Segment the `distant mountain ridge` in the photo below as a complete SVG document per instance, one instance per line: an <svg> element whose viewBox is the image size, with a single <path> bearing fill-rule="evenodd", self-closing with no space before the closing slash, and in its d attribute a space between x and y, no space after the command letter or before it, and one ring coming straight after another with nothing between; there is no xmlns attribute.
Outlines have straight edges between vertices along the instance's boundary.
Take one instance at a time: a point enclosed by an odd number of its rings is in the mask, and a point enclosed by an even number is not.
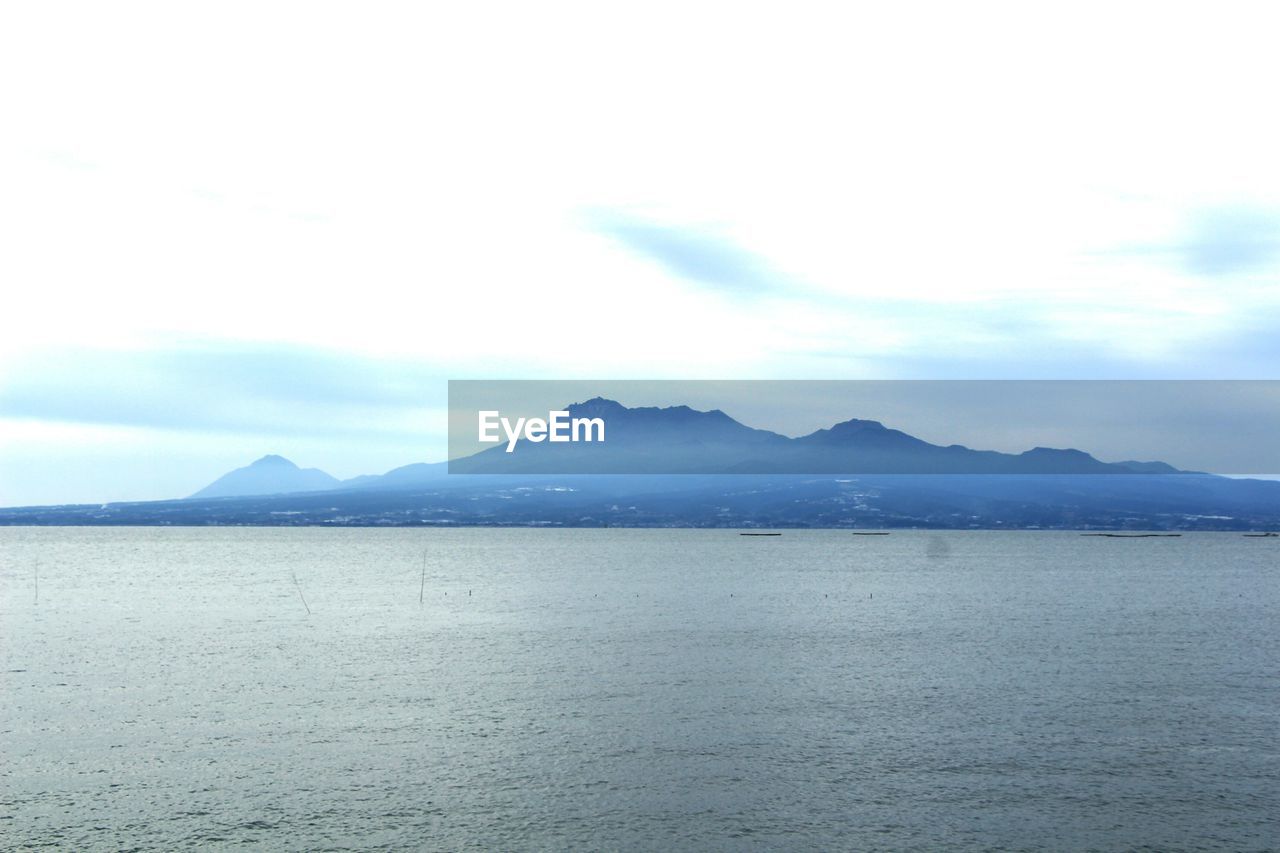
<svg viewBox="0 0 1280 853"><path fill-rule="evenodd" d="M558 443L559 455L549 453L547 443L522 442L515 454L496 447L450 463L419 463L343 481L315 469L301 469L281 456L268 456L224 476L186 500L0 509L0 525L202 525L670 527L759 527L1140 530L1267 530L1280 528L1280 483L1183 472L1161 462L1103 462L1080 450L1041 448L1011 454L932 444L874 421L853 419L795 438L747 427L720 411L703 412L686 407L630 408L599 397L567 407L575 416L607 417L607 444ZM581 463L580 473L548 473L546 468L565 469L565 461ZM483 476L453 476L459 465ZM686 466L685 473L670 473L673 463ZM834 474L859 466L864 473Z"/></svg>
<svg viewBox="0 0 1280 853"><path fill-rule="evenodd" d="M599 397L565 407L572 417L601 417L607 425L604 443L519 443L511 454L503 444L449 463L450 474L805 474L828 475L861 474L1127 474L1180 473L1176 468L1160 462L1105 463L1080 450L1037 447L1019 454L973 449L960 445L937 446L873 420L851 419L797 438L748 427L719 410L699 411L686 406L628 408L614 401Z"/></svg>
<svg viewBox="0 0 1280 853"><path fill-rule="evenodd" d="M597 397L565 407L572 417L603 418L607 425L606 441L599 443L520 443L512 454L501 445L447 463L412 463L379 475L364 475L341 481L318 469L301 469L283 457L272 455L229 473L189 498L236 497L331 490L396 490L434 484L447 474L500 474L512 476L556 474L651 475L682 474L812 474L816 475L877 474L1054 475L1185 474L1164 462L1103 462L1080 450L1037 447L1019 454L973 449L960 445L937 446L873 420L851 419L797 438L746 426L720 410L702 411L685 406L630 408L607 398Z"/></svg>

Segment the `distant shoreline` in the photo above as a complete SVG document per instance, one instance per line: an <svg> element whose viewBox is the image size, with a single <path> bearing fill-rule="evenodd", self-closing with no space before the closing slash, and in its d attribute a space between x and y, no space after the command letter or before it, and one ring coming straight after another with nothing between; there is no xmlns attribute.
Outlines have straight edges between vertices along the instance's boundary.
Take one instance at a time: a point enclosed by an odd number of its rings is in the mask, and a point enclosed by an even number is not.
<svg viewBox="0 0 1280 853"><path fill-rule="evenodd" d="M1206 533L1239 535L1249 538L1280 538L1280 534L1267 530L1246 528L1209 527L1162 529L1128 528L1016 527L1010 525L986 527L898 527L875 530L843 526L743 527L687 525L574 525L533 523L455 524L283 524L115 523L15 522L0 520L0 529L162 529L195 530L247 529L266 530L332 529L351 530L568 530L577 531L600 530L689 530L771 536L786 532L825 531L850 533L858 536L879 537L897 533L1057 533L1100 538L1176 538L1187 534Z"/></svg>

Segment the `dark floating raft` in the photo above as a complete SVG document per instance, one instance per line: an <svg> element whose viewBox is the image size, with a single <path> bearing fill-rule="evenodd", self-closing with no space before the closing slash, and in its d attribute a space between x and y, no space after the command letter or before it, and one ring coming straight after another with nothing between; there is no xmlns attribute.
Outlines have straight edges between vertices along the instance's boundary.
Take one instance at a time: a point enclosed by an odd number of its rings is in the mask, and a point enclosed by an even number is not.
<svg viewBox="0 0 1280 853"><path fill-rule="evenodd" d="M781 536L781 533L771 532L740 532L739 535L742 536Z"/></svg>
<svg viewBox="0 0 1280 853"><path fill-rule="evenodd" d="M864 536L886 536L891 534L885 531L851 531L851 535Z"/></svg>
<svg viewBox="0 0 1280 853"><path fill-rule="evenodd" d="M1280 533L1272 532L1263 532L1261 533L1248 533L1242 534L1246 537L1255 538L1275 538L1280 537Z"/></svg>
<svg viewBox="0 0 1280 853"><path fill-rule="evenodd" d="M1179 537L1183 535L1180 533L1104 533L1081 533L1082 536L1113 538L1148 538Z"/></svg>

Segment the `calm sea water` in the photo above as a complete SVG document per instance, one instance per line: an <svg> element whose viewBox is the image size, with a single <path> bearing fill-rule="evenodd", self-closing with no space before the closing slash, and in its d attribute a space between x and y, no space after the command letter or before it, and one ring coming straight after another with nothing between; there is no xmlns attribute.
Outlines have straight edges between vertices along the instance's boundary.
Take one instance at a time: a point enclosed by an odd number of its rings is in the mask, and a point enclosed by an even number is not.
<svg viewBox="0 0 1280 853"><path fill-rule="evenodd" d="M627 530L18 529L0 529L0 847L131 848L250 845L307 850L358 847L457 849L1275 849L1280 847L1280 541L1213 533L1128 541L1067 533L900 533L874 538L833 531L795 531L776 538L742 537L731 531Z"/></svg>

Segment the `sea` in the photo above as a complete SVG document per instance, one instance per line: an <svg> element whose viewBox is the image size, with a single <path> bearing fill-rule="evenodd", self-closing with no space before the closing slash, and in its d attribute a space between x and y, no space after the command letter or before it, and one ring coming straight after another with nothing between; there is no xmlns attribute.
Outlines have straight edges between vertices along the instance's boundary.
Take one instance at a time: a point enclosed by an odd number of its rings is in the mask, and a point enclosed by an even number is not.
<svg viewBox="0 0 1280 853"><path fill-rule="evenodd" d="M737 530L188 528L43 528L0 528L0 849L139 850L226 848L301 850L1280 850L1280 540L1223 532L1140 538L1086 537L1075 532L905 531L865 537L838 530L784 530L780 536L741 536Z"/></svg>

